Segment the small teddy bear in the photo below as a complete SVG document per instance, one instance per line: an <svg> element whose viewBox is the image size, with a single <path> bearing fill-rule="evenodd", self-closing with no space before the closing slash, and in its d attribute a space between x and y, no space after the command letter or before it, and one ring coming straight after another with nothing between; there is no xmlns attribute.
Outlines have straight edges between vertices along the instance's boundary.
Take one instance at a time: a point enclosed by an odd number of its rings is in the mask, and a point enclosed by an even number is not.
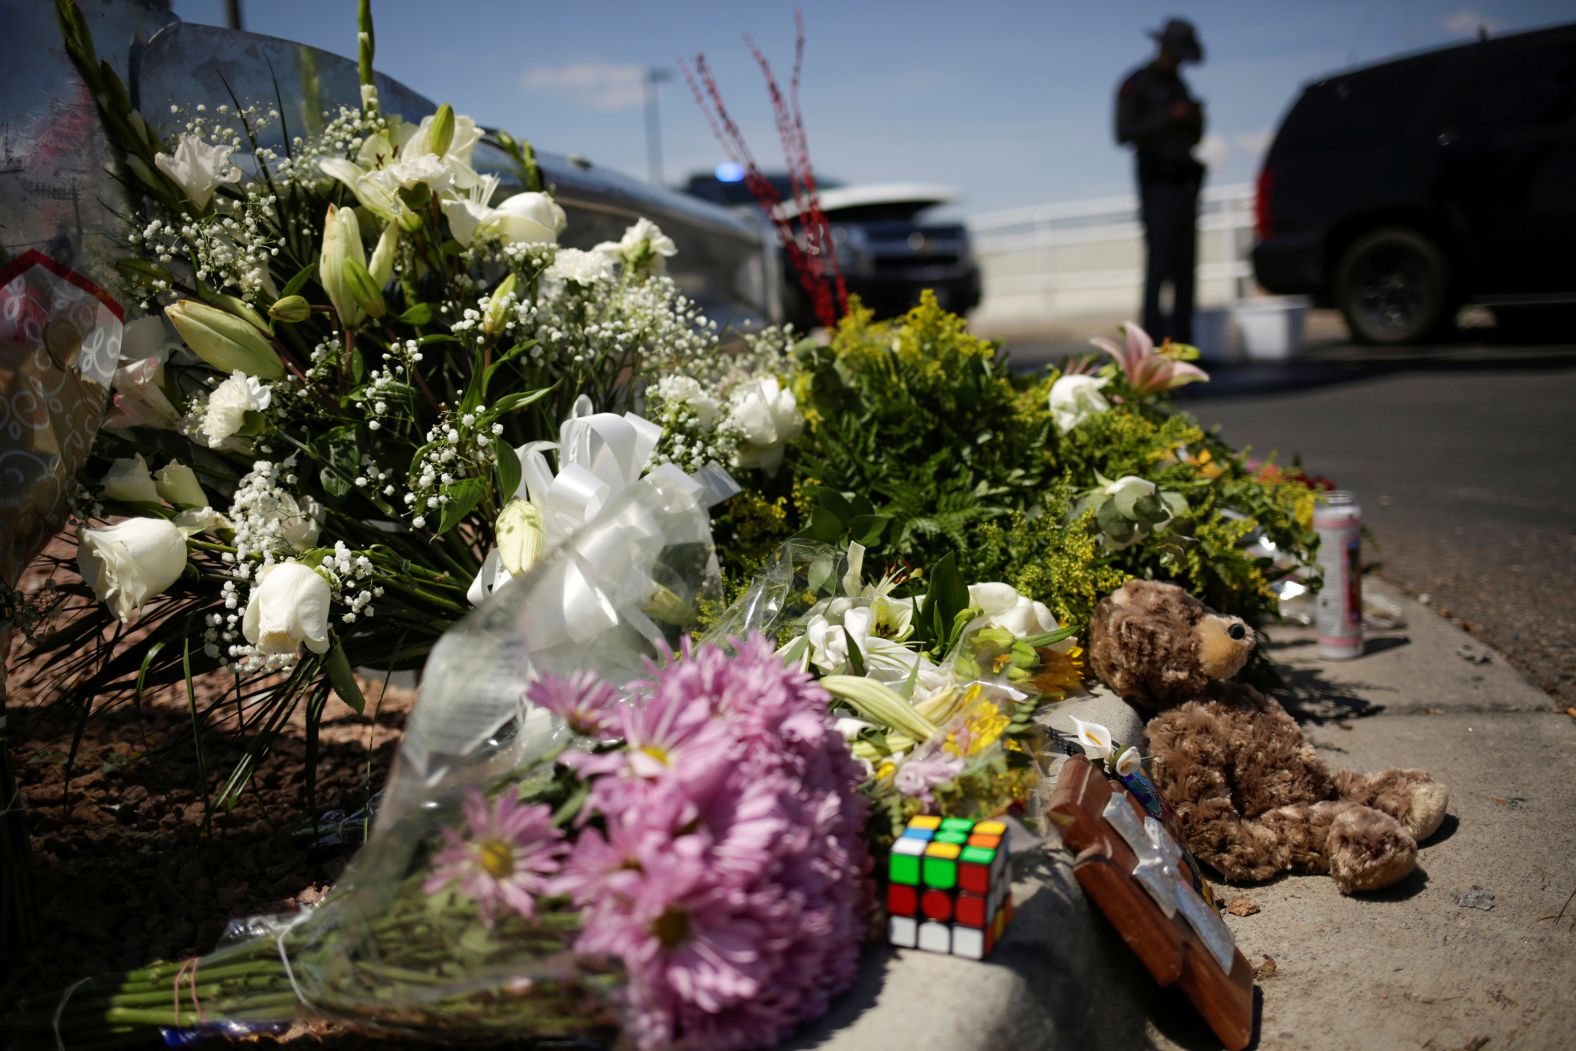
<svg viewBox="0 0 1576 1051"><path fill-rule="evenodd" d="M1415 869L1418 844L1439 829L1447 806L1447 790L1422 770L1392 770L1371 776L1349 771L1331 772L1281 705L1246 684L1226 682L1242 669L1256 638L1241 620L1216 614L1179 586L1135 579L1101 601L1090 625L1089 662L1100 680L1147 715L1152 780L1179 817L1190 851L1228 880L1259 881L1286 871L1329 872L1343 894L1371 891L1398 883Z"/></svg>

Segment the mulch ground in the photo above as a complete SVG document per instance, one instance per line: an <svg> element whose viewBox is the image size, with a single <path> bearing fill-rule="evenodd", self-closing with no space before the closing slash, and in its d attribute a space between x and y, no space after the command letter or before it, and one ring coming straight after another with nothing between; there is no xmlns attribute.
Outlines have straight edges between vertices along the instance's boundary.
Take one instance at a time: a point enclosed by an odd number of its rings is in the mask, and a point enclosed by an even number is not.
<svg viewBox="0 0 1576 1051"><path fill-rule="evenodd" d="M70 756L81 712L60 702L58 689L37 674L18 639L6 667L12 755L30 826L38 937L31 945L4 957L0 986L0 1016L19 997L53 996L81 977L211 951L231 920L263 914L290 914L319 900L342 870L354 847L312 850L314 817L332 810L355 812L384 783L414 692L366 682L368 705L363 717L331 698L319 735L315 807L307 801L305 719L299 710L233 808L213 811L206 803L241 755L245 742L234 733L234 717L215 722L202 737L203 782L184 688L146 697L139 710L123 699L102 698L84 723L74 758ZM391 1047L389 1040L363 1041L327 1026L297 1027L285 1036L294 1044ZM224 695L232 682L226 672L195 682L200 704Z"/></svg>

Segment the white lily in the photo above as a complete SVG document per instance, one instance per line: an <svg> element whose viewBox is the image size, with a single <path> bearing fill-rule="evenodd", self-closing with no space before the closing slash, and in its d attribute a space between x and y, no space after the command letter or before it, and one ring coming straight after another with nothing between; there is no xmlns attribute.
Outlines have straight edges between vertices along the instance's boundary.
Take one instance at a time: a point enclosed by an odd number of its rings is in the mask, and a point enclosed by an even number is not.
<svg viewBox="0 0 1576 1051"><path fill-rule="evenodd" d="M969 605L980 608L982 616L975 621L975 626L1003 628L1022 638L1055 631L1059 625L1046 605L1022 595L1007 583L987 582L968 585Z"/></svg>
<svg viewBox="0 0 1576 1051"><path fill-rule="evenodd" d="M475 240L496 240L504 244L523 244L554 243L567 222L563 210L547 193L527 192L509 196L496 207L490 207L485 196L473 194L461 199L444 199L442 209L455 239L468 248Z"/></svg>
<svg viewBox="0 0 1576 1051"><path fill-rule="evenodd" d="M106 415L103 426L121 431L131 427L147 427L175 430L181 415L163 391L164 367L172 351L180 346L162 317L150 316L128 323L124 329L118 366L111 379L113 393L110 412Z"/></svg>
<svg viewBox="0 0 1576 1051"><path fill-rule="evenodd" d="M1110 381L1086 375L1065 375L1058 378L1053 384L1048 397L1049 408L1056 426L1061 433L1067 433L1092 416L1108 411L1111 405L1099 391Z"/></svg>
<svg viewBox="0 0 1576 1051"><path fill-rule="evenodd" d="M173 154L158 153L154 159L155 165L179 186L188 199L200 210L206 208L218 186L238 182L241 177L240 169L229 162L234 147L207 144L200 136L187 133L181 136Z"/></svg>

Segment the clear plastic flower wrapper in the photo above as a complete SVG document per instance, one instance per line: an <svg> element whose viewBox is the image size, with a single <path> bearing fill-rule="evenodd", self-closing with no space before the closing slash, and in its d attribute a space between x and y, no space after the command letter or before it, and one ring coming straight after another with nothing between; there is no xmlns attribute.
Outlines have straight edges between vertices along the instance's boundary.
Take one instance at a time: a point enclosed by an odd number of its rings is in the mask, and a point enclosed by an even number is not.
<svg viewBox="0 0 1576 1051"><path fill-rule="evenodd" d="M812 672L832 695L839 726L868 775L863 789L878 815L870 830L873 843L883 843L917 813L929 811L964 817L993 817L1031 797L1040 788L1042 740L1034 717L1043 707L1082 690L1082 651L1046 608L1000 582L964 583L948 557L925 573L896 568L873 581L865 580L866 550L857 542L841 546L800 538L785 543L712 629L715 637L759 633L775 640L785 661Z"/></svg>
<svg viewBox="0 0 1576 1051"><path fill-rule="evenodd" d="M645 1047L741 1047L767 1045L823 1009L852 979L869 916L863 772L828 716L828 695L757 636L693 645L682 636L719 582L706 507L732 490L726 475L713 467L689 476L670 466L653 471L446 635L432 654L372 835L320 907L294 917L251 921L247 939L201 958L77 984L57 1002L8 1019L26 1044L73 1047L134 1038L151 1026L185 1028L308 1017L338 1019L369 1030L420 1033L449 1039L562 1038Z"/></svg>

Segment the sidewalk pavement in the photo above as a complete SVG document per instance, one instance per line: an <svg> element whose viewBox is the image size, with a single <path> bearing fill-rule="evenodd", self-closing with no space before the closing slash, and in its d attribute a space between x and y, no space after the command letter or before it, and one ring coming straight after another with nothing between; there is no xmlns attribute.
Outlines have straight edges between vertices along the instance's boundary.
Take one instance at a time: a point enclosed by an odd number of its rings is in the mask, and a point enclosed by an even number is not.
<svg viewBox="0 0 1576 1051"><path fill-rule="evenodd" d="M1450 788L1450 817L1421 852L1419 871L1397 888L1370 896L1343 898L1326 876L1298 876L1250 887L1216 886L1222 900L1246 897L1259 907L1252 916L1225 916L1245 956L1261 972L1257 1047L1268 1049L1418 1049L1424 1051L1547 1049L1571 1047L1576 1024L1576 838L1576 718L1550 711L1548 698L1490 650L1421 605L1403 599L1406 627L1371 636L1365 656L1345 663L1316 658L1312 629L1287 625L1271 630L1270 652L1287 673L1291 689L1282 697L1331 766L1372 771L1394 766L1426 768ZM1048 844L1016 854L1016 917L1008 935L983 965L909 950L868 952L857 989L833 1004L828 1017L790 1046L873 1051L1078 1047L1082 1049L1200 1049L1220 1046L1179 993L1158 990L1105 921L1087 903L1070 872L1071 855L1052 836Z"/></svg>

